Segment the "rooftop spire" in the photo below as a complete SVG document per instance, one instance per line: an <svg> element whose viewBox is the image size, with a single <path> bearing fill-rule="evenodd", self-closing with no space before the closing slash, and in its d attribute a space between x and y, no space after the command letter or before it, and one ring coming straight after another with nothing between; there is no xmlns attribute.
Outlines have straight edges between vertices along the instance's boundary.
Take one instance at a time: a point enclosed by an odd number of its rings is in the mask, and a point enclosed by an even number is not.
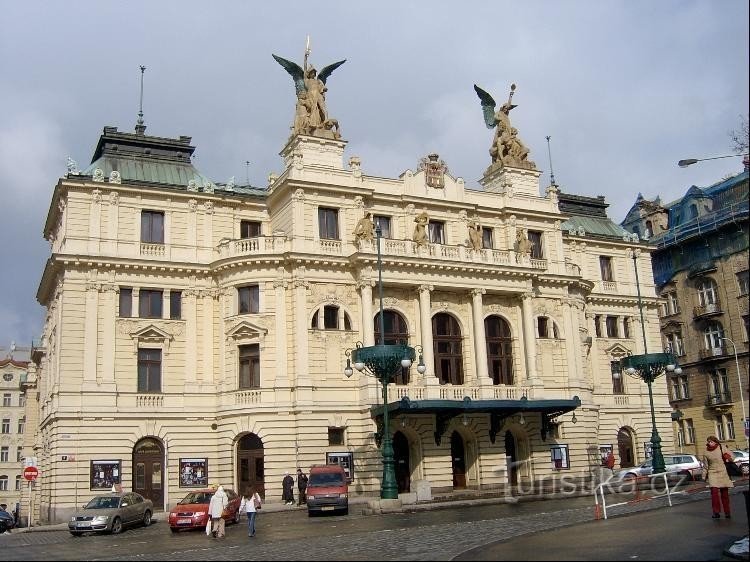
<svg viewBox="0 0 750 562"><path fill-rule="evenodd" d="M552 164L551 154L550 143L551 136L546 136L548 150L548 154L550 169L550 181L551 185L556 185Z"/></svg>
<svg viewBox="0 0 750 562"><path fill-rule="evenodd" d="M141 72L140 91L140 100L138 117L136 126L135 128L136 134L142 135L145 133L146 127L144 123L142 107L143 103L143 82L144 74L146 67L142 65L140 67Z"/></svg>

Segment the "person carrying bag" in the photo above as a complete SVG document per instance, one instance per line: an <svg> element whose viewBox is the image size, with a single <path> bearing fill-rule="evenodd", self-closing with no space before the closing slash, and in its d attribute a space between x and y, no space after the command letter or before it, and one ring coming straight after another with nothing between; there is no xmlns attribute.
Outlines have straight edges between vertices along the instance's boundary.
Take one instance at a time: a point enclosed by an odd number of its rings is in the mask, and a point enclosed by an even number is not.
<svg viewBox="0 0 750 562"><path fill-rule="evenodd" d="M240 506L240 512L246 512L248 519L248 537L254 537L256 532L256 528L255 524L258 511L262 508L262 503L261 499L259 495L252 486L248 490L245 496L243 496Z"/></svg>

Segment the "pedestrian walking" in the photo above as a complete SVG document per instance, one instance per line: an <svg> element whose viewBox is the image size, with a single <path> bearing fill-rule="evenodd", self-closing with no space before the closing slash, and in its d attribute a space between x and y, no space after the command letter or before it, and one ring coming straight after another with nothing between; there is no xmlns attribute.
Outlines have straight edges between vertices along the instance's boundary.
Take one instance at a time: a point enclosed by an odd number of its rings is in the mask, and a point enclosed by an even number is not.
<svg viewBox="0 0 750 562"><path fill-rule="evenodd" d="M306 503L306 490L308 482L308 478L306 474L299 468L297 470L297 483L299 495L298 500L298 506Z"/></svg>
<svg viewBox="0 0 750 562"><path fill-rule="evenodd" d="M706 450L703 457L703 463L704 465L702 473L703 479L707 481L711 491L712 518L719 519L722 505L726 519L731 517L729 496L728 489L734 486L728 474L724 463L723 452L719 439L716 436L712 435L707 438Z"/></svg>
<svg viewBox="0 0 750 562"><path fill-rule="evenodd" d="M615 457L612 451L610 450L605 460L605 464L608 469L614 473L614 469L616 461Z"/></svg>
<svg viewBox="0 0 750 562"><path fill-rule="evenodd" d="M240 507L240 512L246 511L248 519L248 537L254 537L256 533L256 523L257 511L261 509L262 503L261 499L255 488L251 486L247 490L246 494L242 499Z"/></svg>
<svg viewBox="0 0 750 562"><path fill-rule="evenodd" d="M294 496L293 492L294 480L287 470L285 471L285 475L282 481L282 501L284 501L285 505L294 505Z"/></svg>
<svg viewBox="0 0 750 562"><path fill-rule="evenodd" d="M223 517L224 513L228 505L228 497L221 484L211 498L209 505L209 514L212 523L211 530L212 536L215 538L225 538L225 521Z"/></svg>

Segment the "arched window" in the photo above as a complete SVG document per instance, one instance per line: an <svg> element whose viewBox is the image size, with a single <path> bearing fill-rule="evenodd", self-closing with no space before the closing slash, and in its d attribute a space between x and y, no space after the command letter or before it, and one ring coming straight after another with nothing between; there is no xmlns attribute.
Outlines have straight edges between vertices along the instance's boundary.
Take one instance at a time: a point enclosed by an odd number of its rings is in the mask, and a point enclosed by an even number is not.
<svg viewBox="0 0 750 562"><path fill-rule="evenodd" d="M723 328L721 324L717 322L709 322L706 326L703 332L705 347L708 350L720 350L723 345Z"/></svg>
<svg viewBox="0 0 750 562"><path fill-rule="evenodd" d="M324 305L316 310L312 318L311 327L314 329L337 330L351 330L351 321L349 315L342 309L338 306L334 305Z"/></svg>
<svg viewBox="0 0 750 562"><path fill-rule="evenodd" d="M488 372L495 385L501 384L510 385L514 384L512 352L512 340L510 326L507 321L500 317L492 315L486 318L484 322L485 326L488 366Z"/></svg>
<svg viewBox="0 0 750 562"><path fill-rule="evenodd" d="M697 286L699 301L700 306L705 306L712 305L717 303L716 284L711 278L703 278L698 281Z"/></svg>
<svg viewBox="0 0 750 562"><path fill-rule="evenodd" d="M462 338L459 324L453 316L445 313L438 313L432 319L432 325L434 356L434 371L441 384L463 385L464 381L462 362Z"/></svg>
<svg viewBox="0 0 750 562"><path fill-rule="evenodd" d="M545 316L539 316L537 319L537 337L549 339L550 338L558 339L560 338L558 326L557 325L552 318Z"/></svg>
<svg viewBox="0 0 750 562"><path fill-rule="evenodd" d="M402 315L395 311L391 310L384 310L383 314L384 332L385 336L382 342L386 345L392 345L401 344L408 345L409 341L408 327L405 320ZM409 369L403 368L393 379L394 384L405 385L409 384ZM378 312L374 318L374 327L375 343L379 344L381 340L380 327L380 313Z"/></svg>

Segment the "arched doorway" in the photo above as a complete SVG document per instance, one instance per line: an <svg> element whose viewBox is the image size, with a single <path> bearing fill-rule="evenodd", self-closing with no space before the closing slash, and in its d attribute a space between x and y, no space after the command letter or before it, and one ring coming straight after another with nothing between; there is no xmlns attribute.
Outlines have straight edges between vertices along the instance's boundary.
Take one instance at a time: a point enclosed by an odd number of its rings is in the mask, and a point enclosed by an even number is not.
<svg viewBox="0 0 750 562"><path fill-rule="evenodd" d="M250 434L246 435L239 440L237 454L237 468L238 494L246 494L250 486L254 487L256 492L263 498L265 498L264 480L264 457L263 444L260 438L255 434Z"/></svg>
<svg viewBox="0 0 750 562"><path fill-rule="evenodd" d="M518 485L518 462L515 438L511 431L506 431L505 436L505 446L507 467L508 481L510 485Z"/></svg>
<svg viewBox="0 0 750 562"><path fill-rule="evenodd" d="M410 451L408 439L400 430L394 434L392 442L394 453L396 480L399 493L408 493L410 490L410 478L411 474Z"/></svg>
<svg viewBox="0 0 750 562"><path fill-rule="evenodd" d="M464 376L462 362L462 338L460 326L454 317L446 313L438 313L432 319L432 324L434 359L434 372L441 385L449 384L458 385L464 385Z"/></svg>
<svg viewBox="0 0 750 562"><path fill-rule="evenodd" d="M624 468L634 466L635 464L633 441L633 437L631 431L626 428L620 428L617 435L618 449L620 461L620 466Z"/></svg>
<svg viewBox="0 0 750 562"><path fill-rule="evenodd" d="M451 457L453 480L453 488L466 488L466 465L465 446L463 438L456 430L451 435Z"/></svg>
<svg viewBox="0 0 750 562"><path fill-rule="evenodd" d="M160 441L155 438L148 437L138 441L134 447L132 456L133 476L133 491L152 501L155 509L164 510L164 470L164 449Z"/></svg>

